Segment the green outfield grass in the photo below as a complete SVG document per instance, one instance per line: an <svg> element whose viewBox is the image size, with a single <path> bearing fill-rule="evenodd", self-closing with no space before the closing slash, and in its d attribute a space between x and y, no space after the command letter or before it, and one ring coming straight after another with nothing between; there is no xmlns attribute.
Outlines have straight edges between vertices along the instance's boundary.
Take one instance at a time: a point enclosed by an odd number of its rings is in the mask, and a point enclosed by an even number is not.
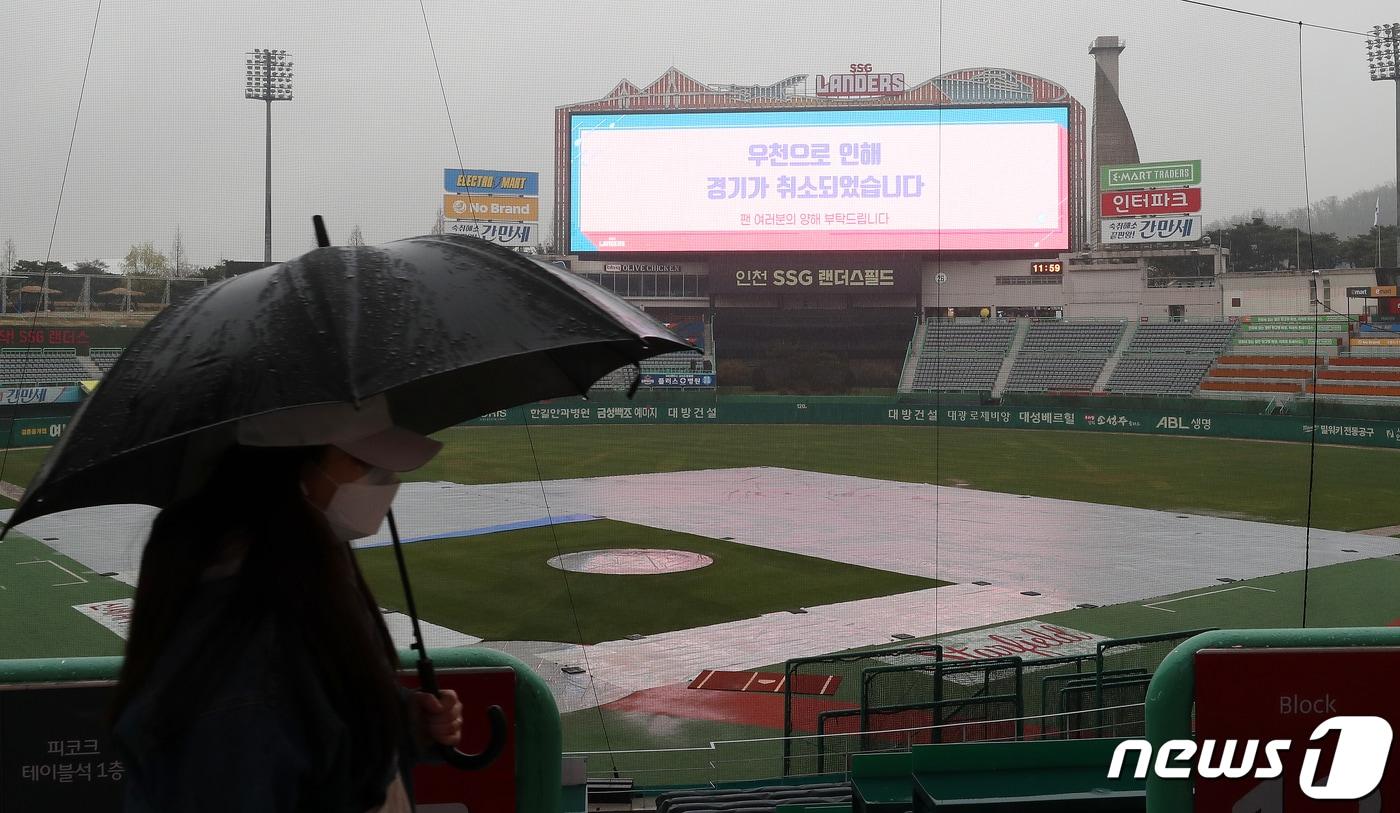
<svg viewBox="0 0 1400 813"><path fill-rule="evenodd" d="M910 482L934 482L1002 492L1301 525L1307 516L1308 445L1288 443L1048 431L971 428L869 427L814 425L735 426L640 426L461 428L441 434L448 445L435 461L413 475L414 479L477 483L600 476L750 466L775 466ZM1350 531L1400 523L1400 504L1386 478L1365 476L1367 472L1388 470L1400 462L1400 451L1319 445L1312 519L1316 527Z"/></svg>
<svg viewBox="0 0 1400 813"><path fill-rule="evenodd" d="M3 460L3 467L0 467L0 481L26 486L37 472L49 450L48 448L26 448L20 449L0 450L0 460ZM0 494L0 508L14 507L16 502Z"/></svg>
<svg viewBox="0 0 1400 813"><path fill-rule="evenodd" d="M590 643L732 621L778 611L940 587L944 582L609 520L556 525L557 541L548 527L410 544L404 550L419 608L427 621L491 640L539 640ZM711 566L687 572L640 576L567 573L549 566L546 560L563 552L625 547L678 549L703 553L715 560ZM359 551L360 561L379 601L388 608L405 609L391 548Z"/></svg>
<svg viewBox="0 0 1400 813"><path fill-rule="evenodd" d="M1049 623L1073 627L1109 637L1124 637L1203 627L1274 628L1302 626L1304 573L1300 571L1239 581L1139 602L1068 611L1039 617ZM1385 626L1400 620L1400 555L1314 568L1308 574L1307 627Z"/></svg>
<svg viewBox="0 0 1400 813"><path fill-rule="evenodd" d="M0 657L11 658L118 655L122 653L123 641L111 631L74 609L74 605L131 597L133 590L128 585L93 573L86 567L21 534L11 533L0 545Z"/></svg>
<svg viewBox="0 0 1400 813"><path fill-rule="evenodd" d="M1302 525L1307 518L1308 448L1306 444L1057 431L813 425L738 426L734 425L612 425L569 427L481 427L452 429L438 435L448 444L438 458L410 478L475 483L571 478L749 466L776 466L900 481L933 482L1003 492ZM1319 528L1354 530L1400 524L1400 506L1385 478L1365 476L1367 472L1388 470L1400 462L1400 450L1318 446L1312 523ZM46 450L10 450L3 480L24 486L39 466Z"/></svg>

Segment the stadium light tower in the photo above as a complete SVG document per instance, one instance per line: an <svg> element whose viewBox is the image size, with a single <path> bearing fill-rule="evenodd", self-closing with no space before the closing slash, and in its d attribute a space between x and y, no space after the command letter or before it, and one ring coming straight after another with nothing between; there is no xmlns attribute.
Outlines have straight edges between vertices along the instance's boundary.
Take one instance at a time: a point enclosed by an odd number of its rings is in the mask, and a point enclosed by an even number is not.
<svg viewBox="0 0 1400 813"><path fill-rule="evenodd" d="M275 101L288 101L292 99L292 64L285 50L255 49L248 54L246 65L245 99L263 100L266 104L265 224L265 244L264 261L270 264L272 260L271 168L271 103Z"/></svg>
<svg viewBox="0 0 1400 813"><path fill-rule="evenodd" d="M1368 64L1372 81L1391 81L1395 84L1396 94L1396 153L1397 181L1396 192L1397 214L1397 227L1396 240L1397 266L1400 266L1400 22L1374 26L1366 42Z"/></svg>

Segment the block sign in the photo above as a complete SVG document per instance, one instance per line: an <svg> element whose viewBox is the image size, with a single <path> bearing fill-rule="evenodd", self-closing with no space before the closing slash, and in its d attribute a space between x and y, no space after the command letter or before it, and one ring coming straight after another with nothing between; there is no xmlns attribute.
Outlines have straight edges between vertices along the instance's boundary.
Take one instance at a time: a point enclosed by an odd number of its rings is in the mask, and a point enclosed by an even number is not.
<svg viewBox="0 0 1400 813"><path fill-rule="evenodd" d="M1100 195L1100 212L1103 217L1116 217L1185 214L1199 212L1201 208L1201 191L1197 186L1178 189L1163 189L1105 192Z"/></svg>
<svg viewBox="0 0 1400 813"><path fill-rule="evenodd" d="M1104 166L1100 168L1100 191L1162 187L1181 187L1198 185L1201 180L1201 161L1197 160L1162 162L1141 164Z"/></svg>
<svg viewBox="0 0 1400 813"><path fill-rule="evenodd" d="M1344 721L1376 717L1389 721L1390 729L1400 727L1400 694L1391 690L1395 674L1400 674L1400 646L1202 650L1195 655L1197 753L1189 760L1194 767L1196 811L1359 811L1390 809L1400 801L1400 748L1392 736L1388 754L1379 749L1371 736L1380 725L1373 722L1352 724ZM1213 741L1209 762L1218 768L1225 753L1224 740L1236 741L1231 767L1237 770L1249 757L1248 742L1257 741L1253 761L1245 776L1204 778L1201 769L1205 741ZM1276 777L1269 777L1269 741L1288 741L1286 748L1273 747L1283 771ZM1374 781L1359 799L1343 800L1349 789ZM1312 798L1330 793L1333 799Z"/></svg>

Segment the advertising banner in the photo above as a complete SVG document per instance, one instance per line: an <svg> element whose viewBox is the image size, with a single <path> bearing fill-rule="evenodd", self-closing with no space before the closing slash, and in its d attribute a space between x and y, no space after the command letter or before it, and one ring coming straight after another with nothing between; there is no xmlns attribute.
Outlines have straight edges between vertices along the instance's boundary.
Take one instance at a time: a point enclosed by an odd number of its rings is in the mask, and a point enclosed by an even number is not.
<svg viewBox="0 0 1400 813"><path fill-rule="evenodd" d="M918 290L920 282L918 268L893 265L857 267L818 264L794 263L786 268L752 264L713 268L709 279L712 293L832 293L867 294L879 292L896 293L910 293Z"/></svg>
<svg viewBox="0 0 1400 813"><path fill-rule="evenodd" d="M444 222L444 232L451 234L462 234L480 238L506 247L525 247L537 244L537 223L484 223L473 221L448 221Z"/></svg>
<svg viewBox="0 0 1400 813"><path fill-rule="evenodd" d="M712 373L682 374L659 374L641 373L641 386L656 388L713 388L716 384L716 376Z"/></svg>
<svg viewBox="0 0 1400 813"><path fill-rule="evenodd" d="M523 222L538 222L539 202L535 197L472 196L448 194L443 196L443 216L448 219Z"/></svg>
<svg viewBox="0 0 1400 813"><path fill-rule="evenodd" d="M1197 241L1203 235L1201 215L1194 216L1105 219L1101 221L1101 241L1106 244L1120 244Z"/></svg>
<svg viewBox="0 0 1400 813"><path fill-rule="evenodd" d="M1100 197L1100 214L1105 217L1114 217L1186 214L1199 212L1201 208L1201 189L1193 187L1180 189L1163 189L1103 192Z"/></svg>
<svg viewBox="0 0 1400 813"><path fill-rule="evenodd" d="M1280 323L1289 324L1300 323L1310 325L1314 323L1342 323L1358 321L1358 317L1341 314L1283 314L1281 315L1248 315L1239 318L1241 322L1251 324L1267 324Z"/></svg>
<svg viewBox="0 0 1400 813"><path fill-rule="evenodd" d="M82 392L79 386L58 386L56 387L30 387L0 388L0 405L7 406L22 406L34 404L63 403L76 403L82 400Z"/></svg>
<svg viewBox="0 0 1400 813"><path fill-rule="evenodd" d="M1234 340L1234 345L1240 347L1283 346L1299 346L1314 347L1337 346L1339 340L1335 338L1319 338L1315 340L1311 338L1297 337L1241 337Z"/></svg>
<svg viewBox="0 0 1400 813"><path fill-rule="evenodd" d="M1195 186L1201 182L1201 160L1188 160L1127 165L1104 166L1100 168L1100 191L1162 187L1174 187Z"/></svg>
<svg viewBox="0 0 1400 813"><path fill-rule="evenodd" d="M444 173L444 190L449 193L479 195L503 195L538 196L538 172L511 172L505 171L445 168Z"/></svg>
<svg viewBox="0 0 1400 813"><path fill-rule="evenodd" d="M48 446L56 443L66 429L70 416L48 418L15 418L11 423L10 447Z"/></svg>
<svg viewBox="0 0 1400 813"><path fill-rule="evenodd" d="M570 252L1016 250L1062 251L1068 249L1068 109L1062 105L1012 107L791 110L574 114L570 119Z"/></svg>
<svg viewBox="0 0 1400 813"><path fill-rule="evenodd" d="M1046 409L1006 406L994 408L914 406L883 402L814 401L797 397L773 401L747 402L696 396L703 403L645 402L641 394L635 402L604 404L580 400L558 401L499 411L471 421L470 425L698 424L810 424L932 426L1015 429L1043 429L1193 436L1307 442L1315 431L1321 443L1400 449L1400 422L1341 418L1322 419L1314 426L1306 416L1068 408Z"/></svg>

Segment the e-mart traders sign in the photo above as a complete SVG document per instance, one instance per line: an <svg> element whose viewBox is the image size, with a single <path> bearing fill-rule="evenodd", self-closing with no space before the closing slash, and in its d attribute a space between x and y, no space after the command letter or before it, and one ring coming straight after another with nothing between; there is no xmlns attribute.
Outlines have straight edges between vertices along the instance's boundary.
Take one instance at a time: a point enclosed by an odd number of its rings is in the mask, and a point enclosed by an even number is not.
<svg viewBox="0 0 1400 813"><path fill-rule="evenodd" d="M1195 186L1201 182L1201 160L1162 162L1141 164L1104 166L1100 168L1100 191L1162 187L1174 187Z"/></svg>

